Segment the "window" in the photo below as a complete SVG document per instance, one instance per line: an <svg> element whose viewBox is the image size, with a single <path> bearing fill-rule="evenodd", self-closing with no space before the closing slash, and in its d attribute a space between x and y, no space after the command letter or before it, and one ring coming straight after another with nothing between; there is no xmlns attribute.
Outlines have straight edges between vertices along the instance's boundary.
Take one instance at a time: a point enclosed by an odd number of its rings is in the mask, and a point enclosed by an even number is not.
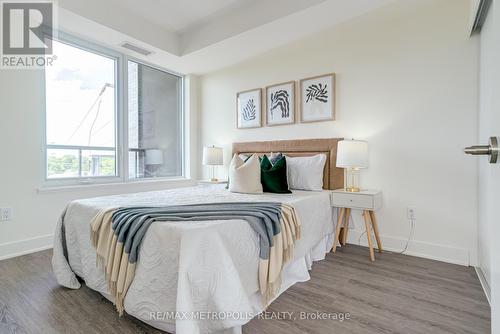
<svg viewBox="0 0 500 334"><path fill-rule="evenodd" d="M182 174L182 115L181 111L182 79L178 76L132 61L128 61L128 134L129 156L129 178L170 177Z"/></svg>
<svg viewBox="0 0 500 334"><path fill-rule="evenodd" d="M116 77L117 59L104 56L59 42L53 41L54 51L58 58L54 65L46 68L46 124L47 146L47 178L66 178L112 176L117 176L116 151Z"/></svg>
<svg viewBox="0 0 500 334"><path fill-rule="evenodd" d="M50 182L66 183L81 182L123 181L150 178L180 177L184 175L183 110L183 78L132 59L128 59L125 55L70 39L53 41L54 50L57 60L45 69L46 103L46 179ZM128 101L121 102L125 95Z"/></svg>

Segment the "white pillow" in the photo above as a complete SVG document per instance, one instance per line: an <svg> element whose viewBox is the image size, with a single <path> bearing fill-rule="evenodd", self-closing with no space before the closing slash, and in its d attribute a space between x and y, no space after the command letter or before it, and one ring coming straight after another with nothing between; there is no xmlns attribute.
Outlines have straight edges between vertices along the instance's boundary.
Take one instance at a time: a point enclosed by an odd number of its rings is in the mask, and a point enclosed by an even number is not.
<svg viewBox="0 0 500 334"><path fill-rule="evenodd" d="M323 172L326 161L326 154L318 154L318 155L307 157L294 157L286 156L287 174L288 184L290 189L316 191L321 191L323 188Z"/></svg>
<svg viewBox="0 0 500 334"><path fill-rule="evenodd" d="M251 156L249 155L241 154L237 155L244 161L245 161Z"/></svg>
<svg viewBox="0 0 500 334"><path fill-rule="evenodd" d="M231 161L229 169L229 191L238 193L263 194L263 188L261 182L261 170L258 156L254 154L245 162L237 155L235 154Z"/></svg>

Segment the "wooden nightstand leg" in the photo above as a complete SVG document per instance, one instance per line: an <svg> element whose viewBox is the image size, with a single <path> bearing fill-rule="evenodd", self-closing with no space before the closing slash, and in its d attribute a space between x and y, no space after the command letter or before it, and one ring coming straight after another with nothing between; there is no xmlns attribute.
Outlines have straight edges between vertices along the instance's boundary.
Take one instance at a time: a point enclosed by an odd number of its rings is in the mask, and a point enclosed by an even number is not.
<svg viewBox="0 0 500 334"><path fill-rule="evenodd" d="M366 232L369 249L370 253L370 257L371 261L375 261L374 253L371 235L371 228L370 215L368 210L364 210L363 214L364 216Z"/></svg>
<svg viewBox="0 0 500 334"><path fill-rule="evenodd" d="M336 251L337 241L339 241L340 243L339 236L340 230L343 220L345 210L344 208L340 208L339 210L338 217L335 234L334 237L334 242L332 250L334 254Z"/></svg>
<svg viewBox="0 0 500 334"><path fill-rule="evenodd" d="M370 216L377 244L379 254L380 253L382 253L382 246L379 234L378 226L376 218L375 213L374 211L370 211Z"/></svg>
<svg viewBox="0 0 500 334"><path fill-rule="evenodd" d="M345 245L346 243L347 238L348 234L349 225L351 210L350 208L347 208L345 213L345 217L344 232L342 236L342 245Z"/></svg>

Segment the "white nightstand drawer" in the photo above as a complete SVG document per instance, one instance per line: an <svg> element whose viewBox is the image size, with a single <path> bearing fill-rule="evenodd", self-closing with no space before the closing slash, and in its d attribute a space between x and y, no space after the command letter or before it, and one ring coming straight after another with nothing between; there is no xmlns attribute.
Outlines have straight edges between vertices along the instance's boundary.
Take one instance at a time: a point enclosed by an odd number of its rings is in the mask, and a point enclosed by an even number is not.
<svg viewBox="0 0 500 334"><path fill-rule="evenodd" d="M381 205L381 196L380 192L369 192L351 193L343 191L334 191L331 195L332 206L338 207L363 209L370 210L374 210L378 209Z"/></svg>

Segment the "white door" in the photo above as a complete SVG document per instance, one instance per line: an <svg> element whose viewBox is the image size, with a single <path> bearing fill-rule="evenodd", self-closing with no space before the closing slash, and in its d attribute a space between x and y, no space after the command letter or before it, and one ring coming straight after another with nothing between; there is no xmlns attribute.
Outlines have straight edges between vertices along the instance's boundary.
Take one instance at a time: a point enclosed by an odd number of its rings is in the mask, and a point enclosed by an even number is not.
<svg viewBox="0 0 500 334"><path fill-rule="evenodd" d="M478 229L479 255L480 268L485 277L491 293L492 321L492 333L500 334L500 199L500 164L489 164L489 156L482 156L478 158L479 180L479 187L478 191L479 199ZM500 137L500 0L493 0L480 34L481 44L480 75L480 103L478 144L487 144L491 136Z"/></svg>

